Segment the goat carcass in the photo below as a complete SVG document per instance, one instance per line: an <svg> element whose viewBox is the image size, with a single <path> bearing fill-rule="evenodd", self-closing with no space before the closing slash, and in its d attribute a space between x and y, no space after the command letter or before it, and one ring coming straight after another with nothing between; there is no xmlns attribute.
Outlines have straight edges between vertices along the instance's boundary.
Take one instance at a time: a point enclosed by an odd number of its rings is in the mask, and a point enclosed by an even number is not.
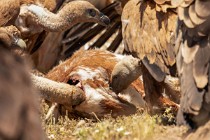
<svg viewBox="0 0 210 140"><path fill-rule="evenodd" d="M76 105L69 106L63 104L64 108L70 111L71 114L78 115L82 117L86 117L90 118L94 116L94 113L98 117L102 117L106 114L110 114L114 117L121 115L127 115L132 114L136 112L136 108L145 108L145 103L143 99L144 94L143 87L141 80L139 79L134 82L126 89L117 95L110 87L110 79L112 71L114 67L120 60L125 59L135 59L130 56L126 56L118 55L111 53L107 51L96 50L82 51L82 50L75 53L71 58L60 64L51 70L45 77L54 81L62 83L67 83L81 89L85 94L85 100Z"/></svg>

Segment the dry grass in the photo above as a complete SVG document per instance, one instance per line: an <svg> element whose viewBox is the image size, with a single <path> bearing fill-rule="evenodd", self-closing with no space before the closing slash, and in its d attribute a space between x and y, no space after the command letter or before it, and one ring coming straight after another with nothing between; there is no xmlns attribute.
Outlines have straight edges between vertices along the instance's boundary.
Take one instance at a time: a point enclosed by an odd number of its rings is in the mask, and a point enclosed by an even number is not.
<svg viewBox="0 0 210 140"><path fill-rule="evenodd" d="M171 119L171 114L167 112L162 116L155 116L151 117L146 113L139 113L141 112L131 116L114 118L108 117L104 119L93 122L92 120L86 119L80 119L76 120L74 119L70 119L66 116L64 117L60 117L58 123L54 123L53 119L47 124L43 122L43 125L48 138L54 140L63 140L68 139L75 140L73 139L86 140L119 140L117 139L124 140L163 140L180 140L186 132L188 128L182 127L178 127L174 125L166 126L162 125L161 118L167 118ZM42 107L44 113L47 109L47 106Z"/></svg>

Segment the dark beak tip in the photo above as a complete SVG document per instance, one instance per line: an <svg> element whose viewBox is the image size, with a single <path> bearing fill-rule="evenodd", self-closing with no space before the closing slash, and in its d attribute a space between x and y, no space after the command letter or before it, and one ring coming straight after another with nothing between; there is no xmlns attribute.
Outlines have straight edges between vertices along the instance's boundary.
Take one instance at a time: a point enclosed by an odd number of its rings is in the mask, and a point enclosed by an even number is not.
<svg viewBox="0 0 210 140"><path fill-rule="evenodd" d="M110 19L106 16L104 15L100 18L102 23L104 23L105 26L108 26L110 23Z"/></svg>

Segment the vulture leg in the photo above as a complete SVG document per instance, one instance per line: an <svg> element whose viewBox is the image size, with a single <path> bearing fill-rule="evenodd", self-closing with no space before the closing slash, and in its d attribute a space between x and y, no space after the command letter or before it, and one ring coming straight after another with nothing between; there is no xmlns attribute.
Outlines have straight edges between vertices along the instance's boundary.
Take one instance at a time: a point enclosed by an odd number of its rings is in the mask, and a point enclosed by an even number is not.
<svg viewBox="0 0 210 140"><path fill-rule="evenodd" d="M172 110L176 112L178 109L178 105L174 102L167 98L163 96L163 93L166 92L164 86L163 82L158 82L152 77L147 69L143 64L141 69L143 77L145 93L145 99L149 108L149 113L154 114L159 113L163 113L167 107L172 107Z"/></svg>

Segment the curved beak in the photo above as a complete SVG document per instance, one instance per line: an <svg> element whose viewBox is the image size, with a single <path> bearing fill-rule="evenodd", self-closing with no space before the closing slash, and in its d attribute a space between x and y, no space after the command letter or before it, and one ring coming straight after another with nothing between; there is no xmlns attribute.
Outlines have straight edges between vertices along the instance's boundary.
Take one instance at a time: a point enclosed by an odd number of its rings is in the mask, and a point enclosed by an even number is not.
<svg viewBox="0 0 210 140"><path fill-rule="evenodd" d="M14 44L22 49L26 49L27 46L24 40L20 38L17 38L15 42L16 43Z"/></svg>
<svg viewBox="0 0 210 140"><path fill-rule="evenodd" d="M104 26L108 26L110 24L110 20L108 16L107 16L102 13L100 13L100 24Z"/></svg>

